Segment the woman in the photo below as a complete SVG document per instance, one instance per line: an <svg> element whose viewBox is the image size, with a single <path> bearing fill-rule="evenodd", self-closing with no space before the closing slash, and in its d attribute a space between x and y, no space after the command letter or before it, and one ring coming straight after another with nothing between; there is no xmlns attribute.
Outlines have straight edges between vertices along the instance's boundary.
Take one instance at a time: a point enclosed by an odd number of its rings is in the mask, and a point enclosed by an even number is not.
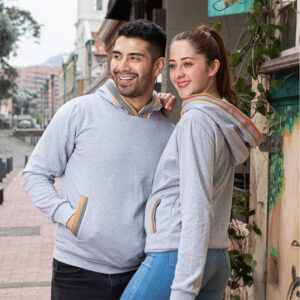
<svg viewBox="0 0 300 300"><path fill-rule="evenodd" d="M182 100L182 116L173 133L160 159L154 179L152 193L146 206L145 225L147 236L145 252L147 256L122 295L121 300L135 299L148 300L188 300L197 299L214 300L223 299L224 292L230 273L230 263L228 253L229 241L227 231L229 223L235 166L245 161L249 153L248 147L254 147L262 141L261 135L249 119L236 108L237 96L231 87L229 70L223 41L216 31L205 26L201 26L196 29L188 30L175 36L171 43L169 59L170 77Z"/></svg>

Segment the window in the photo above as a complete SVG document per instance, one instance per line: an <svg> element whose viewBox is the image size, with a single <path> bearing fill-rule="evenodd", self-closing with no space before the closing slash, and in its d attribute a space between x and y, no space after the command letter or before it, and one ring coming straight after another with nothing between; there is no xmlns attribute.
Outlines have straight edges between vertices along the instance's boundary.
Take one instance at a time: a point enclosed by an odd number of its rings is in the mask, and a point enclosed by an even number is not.
<svg viewBox="0 0 300 300"><path fill-rule="evenodd" d="M94 10L97 10L98 11L103 9L103 3L102 2L104 1L100 0L94 0Z"/></svg>
<svg viewBox="0 0 300 300"><path fill-rule="evenodd" d="M281 21L284 25L284 28L281 34L281 48L285 55L290 54L299 50L299 37L300 33L299 26L300 21L299 12L297 11L298 5L299 0L284 0L281 8L279 12L280 17Z"/></svg>

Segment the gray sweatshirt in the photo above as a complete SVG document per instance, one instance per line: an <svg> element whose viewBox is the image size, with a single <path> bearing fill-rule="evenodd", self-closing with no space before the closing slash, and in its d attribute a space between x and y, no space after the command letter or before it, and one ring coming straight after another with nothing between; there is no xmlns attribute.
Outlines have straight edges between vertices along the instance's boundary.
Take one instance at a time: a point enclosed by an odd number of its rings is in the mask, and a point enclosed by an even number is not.
<svg viewBox="0 0 300 300"><path fill-rule="evenodd" d="M199 292L201 286L208 248L215 249L229 247L229 239L227 233L229 223L235 166L243 162L247 159L250 147L254 147L260 143L262 139L260 134L252 122L236 108L224 99L218 99L206 94L200 94L189 97L183 101L183 115L170 138L160 160L156 171L151 195L146 206L145 226L147 235L145 252L149 253L174 250L178 249L178 260L170 300L193 300Z"/></svg>
<svg viewBox="0 0 300 300"><path fill-rule="evenodd" d="M143 257L145 241L144 224L144 216L145 204L151 191L155 169L162 152L174 127L160 111L161 106L155 92L151 102L138 112L119 94L113 81L109 80L95 94L76 98L66 104L56 113L33 152L23 174L23 187L38 208L56 224L54 257L62 262L97 272L110 274L126 272L137 268ZM62 175L62 196L60 197L53 185L54 178ZM75 212L75 219L71 232L66 226L67 221Z"/></svg>

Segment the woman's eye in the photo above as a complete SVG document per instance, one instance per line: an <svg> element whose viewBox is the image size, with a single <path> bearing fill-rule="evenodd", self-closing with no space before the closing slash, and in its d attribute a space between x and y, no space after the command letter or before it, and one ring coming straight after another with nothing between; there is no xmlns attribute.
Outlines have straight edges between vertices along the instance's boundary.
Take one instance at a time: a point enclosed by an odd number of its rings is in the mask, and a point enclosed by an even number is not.
<svg viewBox="0 0 300 300"><path fill-rule="evenodd" d="M192 66L192 63L189 63L187 62L183 64L185 65L183 66L187 67Z"/></svg>
<svg viewBox="0 0 300 300"><path fill-rule="evenodd" d="M176 66L173 64L169 64L169 68L172 69L174 69Z"/></svg>

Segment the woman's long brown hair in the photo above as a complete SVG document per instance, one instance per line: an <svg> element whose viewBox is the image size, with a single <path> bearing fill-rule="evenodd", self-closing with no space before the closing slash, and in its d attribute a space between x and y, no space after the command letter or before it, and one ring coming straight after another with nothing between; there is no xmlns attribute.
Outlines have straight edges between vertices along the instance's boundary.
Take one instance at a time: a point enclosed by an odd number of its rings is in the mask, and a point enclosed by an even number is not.
<svg viewBox="0 0 300 300"><path fill-rule="evenodd" d="M214 29L209 27L205 25L202 25L195 29L190 29L176 35L172 40L171 44L176 41L186 40L190 42L194 48L196 53L204 55L207 63L209 65L216 59L218 59L220 63L220 66L216 76L216 82L218 91L221 97L223 97L232 104L236 106L238 102L238 98L236 93L233 89L231 83L231 75L228 62L225 48L224 43L220 35Z"/></svg>

